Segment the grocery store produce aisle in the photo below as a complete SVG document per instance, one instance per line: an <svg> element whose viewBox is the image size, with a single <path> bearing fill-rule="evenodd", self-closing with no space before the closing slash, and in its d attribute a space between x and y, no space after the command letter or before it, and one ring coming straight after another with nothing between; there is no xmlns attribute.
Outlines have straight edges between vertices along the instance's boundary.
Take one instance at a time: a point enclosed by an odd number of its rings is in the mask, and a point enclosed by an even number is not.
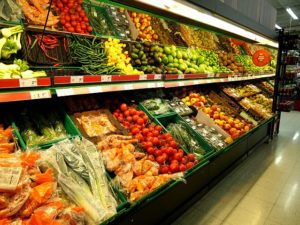
<svg viewBox="0 0 300 225"><path fill-rule="evenodd" d="M279 136L269 143L261 146L243 162L229 174L207 194L197 202L171 225L258 225L300 225L300 215L300 112L282 113L282 118Z"/></svg>

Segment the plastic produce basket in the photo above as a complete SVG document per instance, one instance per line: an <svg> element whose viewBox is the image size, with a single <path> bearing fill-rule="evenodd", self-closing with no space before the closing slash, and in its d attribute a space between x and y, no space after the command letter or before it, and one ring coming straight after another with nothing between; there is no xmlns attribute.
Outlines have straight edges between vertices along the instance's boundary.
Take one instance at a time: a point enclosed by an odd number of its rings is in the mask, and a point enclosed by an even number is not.
<svg viewBox="0 0 300 225"><path fill-rule="evenodd" d="M144 111L147 115L149 117L152 119L156 119L161 118L167 116L177 115L177 113L173 111L174 110L170 108L170 111L167 113L166 114L154 115L141 103L139 103L138 108Z"/></svg>
<svg viewBox="0 0 300 225"><path fill-rule="evenodd" d="M167 116L161 117L157 119L158 123L160 123L167 131L167 126L171 123L183 122L186 126L188 128L189 132L193 134L193 135L196 139L198 143L203 149L203 150L207 153L198 159L198 160L202 162L207 160L215 151L215 149L210 146L198 133L194 130L178 115L170 115L172 116Z"/></svg>
<svg viewBox="0 0 300 225"><path fill-rule="evenodd" d="M93 33L97 36L106 37L116 37L120 38L120 36L112 22L112 21L107 12L106 9L100 6L96 6L89 3L83 3L82 5L89 19L89 21L93 29Z"/></svg>
<svg viewBox="0 0 300 225"><path fill-rule="evenodd" d="M30 146L31 147L37 147L41 149L46 149L52 146L53 144L58 142L67 138L73 138L76 136L80 136L81 138L81 135L79 131L71 119L68 115L63 109L59 109L59 115L61 116L63 124L66 130L68 135L67 137L53 140L46 143ZM27 145L21 134L19 130L18 125L15 118L14 118L12 122L12 126L14 130L14 133L18 139L22 150L26 150L28 146Z"/></svg>

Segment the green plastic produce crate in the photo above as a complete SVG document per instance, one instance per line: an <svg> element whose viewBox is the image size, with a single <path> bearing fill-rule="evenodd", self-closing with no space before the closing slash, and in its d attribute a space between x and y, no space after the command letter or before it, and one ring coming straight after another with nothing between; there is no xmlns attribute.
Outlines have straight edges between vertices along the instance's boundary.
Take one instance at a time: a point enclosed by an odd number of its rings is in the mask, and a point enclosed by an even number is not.
<svg viewBox="0 0 300 225"><path fill-rule="evenodd" d="M27 145L23 137L22 136L15 118L18 115L14 115L14 117L12 121L12 126L14 130L14 133L18 139L20 146L22 150L26 150L28 147L32 147L34 148L36 147L42 149L46 149L50 147L54 144L58 142L67 138L73 138L76 136L80 136L81 138L81 135L79 131L69 116L64 110L60 108L61 109L58 109L60 117L61 116L63 124L67 132L68 136L66 137L53 140L46 143L30 146Z"/></svg>
<svg viewBox="0 0 300 225"><path fill-rule="evenodd" d="M204 156L197 159L201 162L202 162L206 161L213 153L214 155L215 150L194 130L178 115L176 114L177 115L166 116L156 119L160 125L161 124L167 131L167 126L171 123L183 122L186 126L188 130L195 138L198 143L203 149L206 153Z"/></svg>
<svg viewBox="0 0 300 225"><path fill-rule="evenodd" d="M117 31L112 21L105 8L104 8L100 6L93 5L90 3L83 3L82 5L84 9L88 16L90 25L92 26L94 35L102 37L115 37L120 38L120 36Z"/></svg>
<svg viewBox="0 0 300 225"><path fill-rule="evenodd" d="M154 119L163 118L161 117L170 116L177 115L176 111L175 113L170 107L170 111L167 113L166 114L154 115L142 104L144 103L139 103L138 108L142 110L146 113L149 118Z"/></svg>

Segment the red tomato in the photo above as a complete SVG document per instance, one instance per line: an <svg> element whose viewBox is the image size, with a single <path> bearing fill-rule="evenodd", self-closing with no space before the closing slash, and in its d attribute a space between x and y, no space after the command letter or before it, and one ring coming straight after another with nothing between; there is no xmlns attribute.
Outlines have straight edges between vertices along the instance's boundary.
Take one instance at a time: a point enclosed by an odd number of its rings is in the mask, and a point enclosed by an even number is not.
<svg viewBox="0 0 300 225"><path fill-rule="evenodd" d="M124 115L126 116L130 116L129 110L125 110L127 111L124 111Z"/></svg>
<svg viewBox="0 0 300 225"><path fill-rule="evenodd" d="M85 30L87 26L85 25L87 24L81 23L81 27L84 31Z"/></svg>
<svg viewBox="0 0 300 225"><path fill-rule="evenodd" d="M131 116L127 116L126 119L128 122L132 122L132 120L133 120Z"/></svg>
<svg viewBox="0 0 300 225"><path fill-rule="evenodd" d="M137 122L137 121L139 118L139 116L135 114L135 115L132 116L133 120L133 121Z"/></svg>
<svg viewBox="0 0 300 225"><path fill-rule="evenodd" d="M61 0L62 2L66 4L67 2L68 4L68 0Z"/></svg>
<svg viewBox="0 0 300 225"><path fill-rule="evenodd" d="M189 162L186 164L186 168L189 169L193 167L195 165L191 162Z"/></svg>
<svg viewBox="0 0 300 225"><path fill-rule="evenodd" d="M172 140L170 143L170 146L174 148L177 148L178 146L176 142L177 141Z"/></svg>
<svg viewBox="0 0 300 225"><path fill-rule="evenodd" d="M131 128L131 134L135 135L139 133L141 131L137 128L133 128L132 130Z"/></svg>
<svg viewBox="0 0 300 225"><path fill-rule="evenodd" d="M144 122L148 122L149 121L149 117L146 115L144 115L143 118Z"/></svg>
<svg viewBox="0 0 300 225"><path fill-rule="evenodd" d="M130 108L129 111L131 116L134 116L137 112L134 108Z"/></svg>
<svg viewBox="0 0 300 225"><path fill-rule="evenodd" d="M174 154L174 159L178 161L181 161L182 157L182 155L181 154L177 152L177 153Z"/></svg>
<svg viewBox="0 0 300 225"><path fill-rule="evenodd" d="M170 137L170 134L168 133L164 133L163 135L162 133L162 138L166 140L166 139Z"/></svg>
<svg viewBox="0 0 300 225"><path fill-rule="evenodd" d="M151 136L147 136L146 140L150 142L153 142L153 137Z"/></svg>
<svg viewBox="0 0 300 225"><path fill-rule="evenodd" d="M66 15L65 18L66 21L70 21L71 19L69 15Z"/></svg>
<svg viewBox="0 0 300 225"><path fill-rule="evenodd" d="M162 152L161 151L157 149L157 150L154 151L154 155L157 157L162 155Z"/></svg>
<svg viewBox="0 0 300 225"><path fill-rule="evenodd" d="M140 142L144 140L143 136L140 134L138 134L134 137L140 141Z"/></svg>
<svg viewBox="0 0 300 225"><path fill-rule="evenodd" d="M153 146L152 142L148 141L146 143L146 148L151 147Z"/></svg>
<svg viewBox="0 0 300 225"><path fill-rule="evenodd" d="M68 8L72 8L73 7L73 3L70 3L70 1L67 5Z"/></svg>
<svg viewBox="0 0 300 225"><path fill-rule="evenodd" d="M159 139L157 137L153 137L152 143L155 145L157 145L159 143Z"/></svg>
<svg viewBox="0 0 300 225"><path fill-rule="evenodd" d="M69 26L68 28L67 26L67 31L70 32L74 32L75 31L73 27Z"/></svg>
<svg viewBox="0 0 300 225"><path fill-rule="evenodd" d="M163 150L162 157L164 157L165 160L169 159L168 158L168 156Z"/></svg>
<svg viewBox="0 0 300 225"><path fill-rule="evenodd" d="M167 153L170 157L171 156L174 154L173 149L172 147L168 147L167 149Z"/></svg>
<svg viewBox="0 0 300 225"><path fill-rule="evenodd" d="M137 124L141 125L144 124L144 120L142 118L138 118L137 122L136 120Z"/></svg>
<svg viewBox="0 0 300 225"><path fill-rule="evenodd" d="M153 136L158 137L159 135L159 131L155 130L153 132Z"/></svg>
<svg viewBox="0 0 300 225"><path fill-rule="evenodd" d="M179 164L179 162L177 160L173 159L172 161L171 159L171 164Z"/></svg>
<svg viewBox="0 0 300 225"><path fill-rule="evenodd" d="M65 19L61 19L60 21L62 25L65 25L66 24L66 20Z"/></svg>
<svg viewBox="0 0 300 225"><path fill-rule="evenodd" d="M86 22L88 22L89 21L87 16L85 16L84 18L83 16L83 21Z"/></svg>
<svg viewBox="0 0 300 225"><path fill-rule="evenodd" d="M171 172L174 173L178 172L179 169L179 165L175 163L171 163L169 167Z"/></svg>
<svg viewBox="0 0 300 225"><path fill-rule="evenodd" d="M72 15L70 16L71 20L75 21L75 20L78 18L74 15L75 11L76 10L72 9L68 12Z"/></svg>
<svg viewBox="0 0 300 225"><path fill-rule="evenodd" d="M119 115L119 113L115 112L112 114L116 117L120 116Z"/></svg>
<svg viewBox="0 0 300 225"><path fill-rule="evenodd" d="M161 155L162 156L157 156L156 158L156 162L162 165L165 161L165 158Z"/></svg>
<svg viewBox="0 0 300 225"><path fill-rule="evenodd" d="M84 11L80 11L79 13L80 17L82 17L86 16Z"/></svg>
<svg viewBox="0 0 300 225"><path fill-rule="evenodd" d="M148 149L147 147L147 153L150 155L154 154L155 150L153 147L149 147Z"/></svg>
<svg viewBox="0 0 300 225"><path fill-rule="evenodd" d="M158 125L156 125L155 127L155 131L156 130L160 133L162 129L162 127Z"/></svg>
<svg viewBox="0 0 300 225"><path fill-rule="evenodd" d="M147 136L148 132L149 134L149 129L147 128L143 128L142 133L144 136Z"/></svg>
<svg viewBox="0 0 300 225"><path fill-rule="evenodd" d="M123 121L123 117L122 116L120 116L117 118L119 122L122 122ZM73 27L69 27L72 28L74 30L74 28ZM70 31L70 32L72 32ZM69 29L69 28L68 28ZM69 31L69 30L68 30Z"/></svg>
<svg viewBox="0 0 300 225"><path fill-rule="evenodd" d="M186 165L182 164L179 165L179 170L181 171L185 171L187 169Z"/></svg>
<svg viewBox="0 0 300 225"><path fill-rule="evenodd" d="M189 161L193 162L197 159L195 159L195 155L191 153L190 152L187 156L189 160Z"/></svg>
<svg viewBox="0 0 300 225"><path fill-rule="evenodd" d="M160 173L165 174L167 174L169 171L169 167L165 165L166 166L162 166L160 169Z"/></svg>
<svg viewBox="0 0 300 225"><path fill-rule="evenodd" d="M123 103L123 105L122 103L120 107L121 111L123 111L123 112L127 110L127 104Z"/></svg>
<svg viewBox="0 0 300 225"><path fill-rule="evenodd" d="M78 4L80 4L81 5L83 1L84 0L77 0Z"/></svg>
<svg viewBox="0 0 300 225"><path fill-rule="evenodd" d="M178 149L178 151L180 154L181 152L183 156L184 152L182 149Z"/></svg>
<svg viewBox="0 0 300 225"><path fill-rule="evenodd" d="M148 159L152 161L155 161L155 157L152 155L148 155Z"/></svg>
<svg viewBox="0 0 300 225"><path fill-rule="evenodd" d="M76 27L77 23L76 21L72 21L71 24L73 27Z"/></svg>
<svg viewBox="0 0 300 225"><path fill-rule="evenodd" d="M188 160L186 156L184 156L181 161L182 164L187 164Z"/></svg>

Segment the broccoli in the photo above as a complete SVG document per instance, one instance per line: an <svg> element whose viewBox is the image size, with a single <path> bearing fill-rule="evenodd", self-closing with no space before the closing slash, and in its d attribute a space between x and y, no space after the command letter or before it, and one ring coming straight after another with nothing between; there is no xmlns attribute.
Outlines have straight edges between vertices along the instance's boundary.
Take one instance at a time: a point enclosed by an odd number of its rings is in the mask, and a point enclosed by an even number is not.
<svg viewBox="0 0 300 225"><path fill-rule="evenodd" d="M9 59L11 55L17 53L18 49L18 45L17 44L14 40L10 39L7 39L6 43L3 46L1 50L1 58L8 59Z"/></svg>

